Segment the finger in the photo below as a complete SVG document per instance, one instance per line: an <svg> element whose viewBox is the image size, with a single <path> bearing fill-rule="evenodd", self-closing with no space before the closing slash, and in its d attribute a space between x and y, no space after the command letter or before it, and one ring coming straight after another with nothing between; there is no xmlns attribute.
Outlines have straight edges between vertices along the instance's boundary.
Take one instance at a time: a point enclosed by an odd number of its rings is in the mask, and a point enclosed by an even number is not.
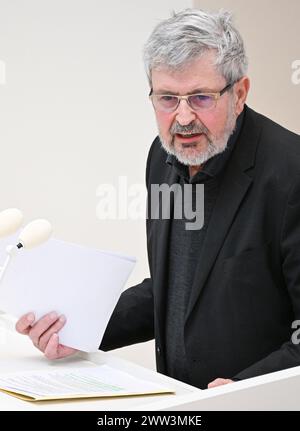
<svg viewBox="0 0 300 431"><path fill-rule="evenodd" d="M48 330L43 333L39 339L38 343L38 347L40 350L44 352L47 345L51 337L54 333L58 333L62 328L65 325L66 319L64 315L61 315L57 321L53 324L52 324Z"/></svg>
<svg viewBox="0 0 300 431"><path fill-rule="evenodd" d="M213 387L215 387L228 384L228 383L233 382L229 379L227 379L219 378L218 380L217 378L213 385Z"/></svg>
<svg viewBox="0 0 300 431"><path fill-rule="evenodd" d="M46 347L45 352L44 352L46 357L51 360L64 358L72 355L78 352L78 350L70 347L59 344L59 337L57 333L53 334L49 340L48 344Z"/></svg>
<svg viewBox="0 0 300 431"><path fill-rule="evenodd" d="M45 349L44 353L47 358L51 360L52 359L58 359L58 351L59 339L58 334L54 333L50 338L48 343Z"/></svg>
<svg viewBox="0 0 300 431"><path fill-rule="evenodd" d="M208 384L208 388L216 387L220 385L224 384L224 380L226 379L218 378Z"/></svg>
<svg viewBox="0 0 300 431"><path fill-rule="evenodd" d="M58 318L58 316L56 312L51 312L40 319L36 322L34 326L30 329L29 334L29 336L36 347L38 347L39 341L39 339L44 332L48 330L51 325L55 323Z"/></svg>
<svg viewBox="0 0 300 431"><path fill-rule="evenodd" d="M34 323L35 319L35 315L31 312L30 313L23 315L16 323L15 327L16 331L20 333L20 334L27 335L29 332L33 323Z"/></svg>
<svg viewBox="0 0 300 431"><path fill-rule="evenodd" d="M70 347L59 344L58 347L58 358L63 358L74 354L78 352L78 350Z"/></svg>

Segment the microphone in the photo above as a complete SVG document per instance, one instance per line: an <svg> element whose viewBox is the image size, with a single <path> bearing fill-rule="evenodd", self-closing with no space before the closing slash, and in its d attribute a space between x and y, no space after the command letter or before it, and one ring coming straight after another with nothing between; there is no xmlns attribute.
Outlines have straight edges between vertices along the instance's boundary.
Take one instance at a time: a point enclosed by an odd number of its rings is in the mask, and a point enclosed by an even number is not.
<svg viewBox="0 0 300 431"><path fill-rule="evenodd" d="M29 223L21 232L18 239L18 243L15 245L11 245L7 246L6 250L8 254L4 265L0 274L0 283L3 278L10 261L11 261L12 257L16 256L22 248L29 249L33 248L40 245L45 242L49 239L51 235L53 230L51 225L49 221L45 219L38 219Z"/></svg>
<svg viewBox="0 0 300 431"><path fill-rule="evenodd" d="M8 236L14 233L21 227L23 220L23 215L21 211L19 209L15 208L10 208L0 212L0 238L7 236Z"/></svg>
<svg viewBox="0 0 300 431"><path fill-rule="evenodd" d="M45 219L37 219L28 224L22 231L19 237L19 244L15 247L19 248L23 247L27 249L30 249L39 245L47 241L50 237L52 233L52 227L49 221Z"/></svg>

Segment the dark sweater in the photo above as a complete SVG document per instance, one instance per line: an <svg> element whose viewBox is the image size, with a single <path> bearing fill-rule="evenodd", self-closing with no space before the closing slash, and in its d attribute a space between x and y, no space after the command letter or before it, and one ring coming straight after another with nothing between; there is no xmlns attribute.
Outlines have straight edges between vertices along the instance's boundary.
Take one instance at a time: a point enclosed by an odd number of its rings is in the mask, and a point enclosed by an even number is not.
<svg viewBox="0 0 300 431"><path fill-rule="evenodd" d="M191 288L194 278L194 273L198 260L205 259L205 251L202 247L209 222L218 193L223 171L229 158L241 128L243 117L243 112L238 118L235 131L230 137L225 151L207 161L201 170L190 179L188 167L182 164L173 156L168 156L167 161L177 172L180 178L179 183L182 188L182 202L184 202L184 184L190 184L192 188L192 198L190 204L195 211L196 197L196 184L204 184L204 224L202 228L197 230L186 230L186 223L194 221L184 217L184 210L182 219L176 219L172 216L169 248L168 279L166 309L166 353L167 375L182 381L189 382L188 371L186 364L184 334L184 318L188 303ZM176 205L176 199L173 204Z"/></svg>

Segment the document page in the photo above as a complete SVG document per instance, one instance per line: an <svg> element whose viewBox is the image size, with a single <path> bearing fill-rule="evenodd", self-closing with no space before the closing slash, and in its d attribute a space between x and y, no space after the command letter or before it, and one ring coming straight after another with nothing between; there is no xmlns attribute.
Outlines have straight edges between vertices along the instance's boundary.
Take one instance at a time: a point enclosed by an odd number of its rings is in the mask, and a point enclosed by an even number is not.
<svg viewBox="0 0 300 431"><path fill-rule="evenodd" d="M37 319L52 311L65 315L67 322L59 333L60 343L83 351L90 352L98 350L110 317L124 288L125 284L135 265L135 258L112 252L79 245L55 239L51 239L46 243L32 250L22 250L12 259L0 285L0 310L9 313L18 318L27 312L34 312ZM2 260L5 256L5 243L1 240L0 244Z"/></svg>
<svg viewBox="0 0 300 431"><path fill-rule="evenodd" d="M136 378L128 373L120 371L105 364L101 366L77 368L59 369L48 371L32 371L3 374L0 374L0 389L8 392L12 395L33 401L57 399L80 398L142 395L147 394L151 394L174 393L174 390L159 384Z"/></svg>

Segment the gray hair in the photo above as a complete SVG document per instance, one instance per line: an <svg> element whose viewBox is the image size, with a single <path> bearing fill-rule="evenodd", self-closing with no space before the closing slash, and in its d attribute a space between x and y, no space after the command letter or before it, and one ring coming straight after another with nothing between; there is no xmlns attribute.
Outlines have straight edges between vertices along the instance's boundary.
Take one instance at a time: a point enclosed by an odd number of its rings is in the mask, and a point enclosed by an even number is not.
<svg viewBox="0 0 300 431"><path fill-rule="evenodd" d="M157 69L164 68L180 70L190 62L200 57L202 54L211 49L216 50L216 58L215 65L217 69L225 79L227 83L235 82L245 75L247 71L248 63L242 38L239 32L232 24L232 13L222 9L215 13L209 13L202 10L189 8L177 13L173 12L171 18L162 21L155 27L144 47L143 54L145 67L150 86L152 86L151 81L151 73L153 69Z"/></svg>

